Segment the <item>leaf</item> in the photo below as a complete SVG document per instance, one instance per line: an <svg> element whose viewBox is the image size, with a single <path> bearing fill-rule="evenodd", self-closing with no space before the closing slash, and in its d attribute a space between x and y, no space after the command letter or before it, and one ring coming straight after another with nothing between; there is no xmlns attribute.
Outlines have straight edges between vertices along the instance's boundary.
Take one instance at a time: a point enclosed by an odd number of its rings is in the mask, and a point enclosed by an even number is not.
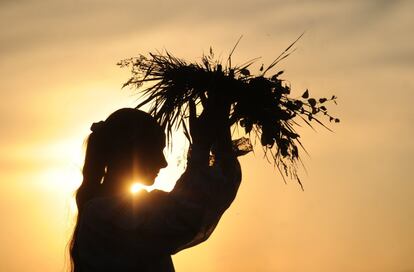
<svg viewBox="0 0 414 272"><path fill-rule="evenodd" d="M340 121L340 119L336 118L335 119L335 123L339 123Z"/></svg>
<svg viewBox="0 0 414 272"><path fill-rule="evenodd" d="M327 101L327 99L325 98L320 98L319 101L321 103L323 103Z"/></svg>
<svg viewBox="0 0 414 272"><path fill-rule="evenodd" d="M280 88L280 92L283 94L290 94L290 87L288 86L284 86Z"/></svg>
<svg viewBox="0 0 414 272"><path fill-rule="evenodd" d="M232 141L232 146L234 151L236 151L237 156L239 156L244 155L252 151L253 151L253 146L249 138L243 137L241 137L241 138L233 140Z"/></svg>
<svg viewBox="0 0 414 272"><path fill-rule="evenodd" d="M288 156L290 154L288 153L289 141L286 139L282 138L279 143L279 146L278 146L281 152L281 155L284 157Z"/></svg>
<svg viewBox="0 0 414 272"><path fill-rule="evenodd" d="M245 76L250 76L250 71L248 69L244 68L240 70L240 73Z"/></svg>
<svg viewBox="0 0 414 272"><path fill-rule="evenodd" d="M282 70L280 71L271 77L274 78L272 77L276 78L284 73L284 70Z"/></svg>
<svg viewBox="0 0 414 272"><path fill-rule="evenodd" d="M264 146L272 145L274 144L274 140L266 133L262 133L261 137L260 141L261 139L261 145Z"/></svg>
<svg viewBox="0 0 414 272"><path fill-rule="evenodd" d="M285 104L286 108L288 108L290 110L294 111L296 108L296 104L293 102L289 101Z"/></svg>
<svg viewBox="0 0 414 272"><path fill-rule="evenodd" d="M245 124L245 132L246 134L250 133L253 127L253 123L251 121L247 121Z"/></svg>
<svg viewBox="0 0 414 272"><path fill-rule="evenodd" d="M306 98L305 99L309 97L309 92L307 88L306 91L302 94L302 98Z"/></svg>
<svg viewBox="0 0 414 272"><path fill-rule="evenodd" d="M327 111L327 108L325 106L322 106L318 108L323 111Z"/></svg>
<svg viewBox="0 0 414 272"><path fill-rule="evenodd" d="M262 64L259 70L261 73L264 69L264 65Z"/></svg>
<svg viewBox="0 0 414 272"><path fill-rule="evenodd" d="M292 157L294 158L298 158L299 156L299 154L298 149L296 145L293 145L292 148Z"/></svg>
<svg viewBox="0 0 414 272"><path fill-rule="evenodd" d="M299 100L297 100L293 103L295 103L296 110L298 110L302 108L303 104L303 102Z"/></svg>
<svg viewBox="0 0 414 272"><path fill-rule="evenodd" d="M220 64L218 64L216 68L216 72L218 73L222 73L222 65Z"/></svg>
<svg viewBox="0 0 414 272"><path fill-rule="evenodd" d="M310 98L309 100L308 98L308 101L311 106L311 107L315 107L316 103L316 100L314 98Z"/></svg>
<svg viewBox="0 0 414 272"><path fill-rule="evenodd" d="M239 122L239 123L241 127L245 127L245 119L241 119Z"/></svg>

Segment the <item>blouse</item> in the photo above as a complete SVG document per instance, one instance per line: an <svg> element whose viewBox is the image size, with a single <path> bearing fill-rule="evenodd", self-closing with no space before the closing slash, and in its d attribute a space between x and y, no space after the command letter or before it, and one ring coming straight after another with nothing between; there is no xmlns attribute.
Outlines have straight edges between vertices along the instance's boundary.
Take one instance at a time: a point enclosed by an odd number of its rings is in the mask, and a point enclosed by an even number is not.
<svg viewBox="0 0 414 272"><path fill-rule="evenodd" d="M190 152L186 169L171 192L156 190L149 192L143 191L136 195L131 195L94 198L86 204L79 220L79 230L76 237L81 270L91 272L95 271L144 272L167 272L174 271L171 255L200 243L209 238L223 214L235 198L241 179L241 170L237 157L233 154L217 154L213 163L209 163L209 151L196 148Z"/></svg>

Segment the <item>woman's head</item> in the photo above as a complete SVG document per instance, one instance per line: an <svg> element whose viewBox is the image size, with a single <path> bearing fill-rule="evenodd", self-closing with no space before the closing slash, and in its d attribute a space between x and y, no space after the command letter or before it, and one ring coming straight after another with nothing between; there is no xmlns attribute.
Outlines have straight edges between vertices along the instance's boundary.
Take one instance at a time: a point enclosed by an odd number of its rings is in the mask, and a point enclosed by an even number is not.
<svg viewBox="0 0 414 272"><path fill-rule="evenodd" d="M163 153L165 145L165 134L159 125L152 116L142 111L131 108L123 108L112 113L106 120L93 124L91 128L92 132L88 139L86 151L85 162L83 170L83 185L88 188L86 194L86 198L90 198L89 193L99 192L106 194L111 193L115 193L126 188L128 182L137 181L147 185L152 185L160 169L168 166Z"/></svg>

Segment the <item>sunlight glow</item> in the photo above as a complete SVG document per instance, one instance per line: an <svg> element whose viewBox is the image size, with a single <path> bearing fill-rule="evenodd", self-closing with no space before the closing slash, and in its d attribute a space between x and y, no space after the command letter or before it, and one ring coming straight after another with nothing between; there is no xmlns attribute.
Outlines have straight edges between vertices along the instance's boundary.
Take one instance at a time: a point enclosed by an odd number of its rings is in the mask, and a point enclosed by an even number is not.
<svg viewBox="0 0 414 272"><path fill-rule="evenodd" d="M148 192L148 186L146 186L138 182L134 182L131 186L130 188L130 192L133 194L135 194L143 190L147 190Z"/></svg>

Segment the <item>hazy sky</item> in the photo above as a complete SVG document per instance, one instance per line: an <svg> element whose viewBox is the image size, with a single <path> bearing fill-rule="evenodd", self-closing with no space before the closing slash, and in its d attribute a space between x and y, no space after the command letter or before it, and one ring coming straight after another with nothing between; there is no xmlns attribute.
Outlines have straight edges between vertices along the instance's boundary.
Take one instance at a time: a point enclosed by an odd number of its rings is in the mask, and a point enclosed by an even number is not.
<svg viewBox="0 0 414 272"><path fill-rule="evenodd" d="M332 125L334 134L319 127L317 134L307 127L299 130L311 157L303 156L309 174L301 171L305 192L294 182L285 183L259 152L242 158L243 182L234 205L228 210L209 241L174 256L177 271L213 272L218 271L414 271L414 199L413 158L414 112L411 104L414 100L414 20L412 15L414 2L409 0L285 1L152 1L0 0L0 209L3 219L0 225L0 271L62 271L64 267L65 246L71 233L73 211L71 196L81 177L83 143L92 122L101 120L118 107L135 106L137 97L132 90L120 88L130 73L114 65L121 59L150 51L166 49L187 60L198 60L212 45L217 55L226 56L238 38L244 35L232 61L241 63L255 57L262 56L258 64L269 63L288 45L306 30L305 35L297 45L297 51L277 67L285 70L284 78L290 81L294 95L300 95L307 87L314 96L338 95L340 104L329 109L343 121L338 125ZM174 180L163 180L168 176L178 177L180 170L176 163L179 152L170 155L170 166L160 180L172 185Z"/></svg>

